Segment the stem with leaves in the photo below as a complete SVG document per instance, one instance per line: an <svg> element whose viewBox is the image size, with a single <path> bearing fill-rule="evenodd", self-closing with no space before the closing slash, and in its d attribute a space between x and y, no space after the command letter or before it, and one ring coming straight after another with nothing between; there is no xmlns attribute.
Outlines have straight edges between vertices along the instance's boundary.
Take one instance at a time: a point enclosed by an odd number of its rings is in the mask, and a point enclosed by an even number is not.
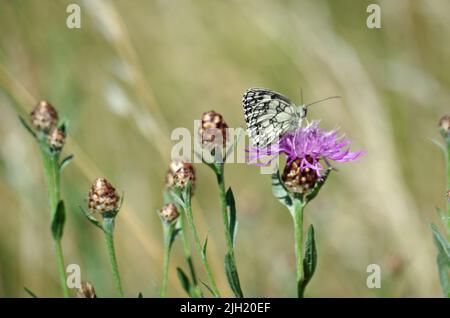
<svg viewBox="0 0 450 318"><path fill-rule="evenodd" d="M225 268L229 284L235 296L239 298L243 298L243 293L240 284L236 263L234 249L234 241L237 227L235 201L230 187L227 193L225 189L224 170L224 163L215 163L212 168L216 175L219 188L219 193L221 208L222 219L224 228L224 232L227 251L225 258Z"/></svg>
<svg viewBox="0 0 450 318"><path fill-rule="evenodd" d="M304 209L309 202L314 199L327 179L331 169L328 169L322 178L317 182L312 190L305 194L295 193L289 191L285 186L281 179L278 171L274 172L272 176L272 190L273 194L289 211L293 219L294 227L294 239L296 262L296 272L297 294L297 298L303 298L306 287L314 274L317 263L317 253L314 235L314 229L312 225L309 226L307 233L305 245L303 247L303 221Z"/></svg>
<svg viewBox="0 0 450 318"><path fill-rule="evenodd" d="M164 246L163 272L163 278L160 293L160 297L162 298L166 297L167 293L168 276L169 268L170 250L174 231L174 227L172 224L168 224L164 222L163 223Z"/></svg>
<svg viewBox="0 0 450 318"><path fill-rule="evenodd" d="M200 238L194 222L191 203L191 188L192 186L190 182L185 188L181 189L173 189L172 194L175 201L181 206L188 223L189 228L192 235L194 239L195 246L197 250L201 257L201 261L205 271L207 275L210 286L207 286L210 291L214 297L220 297L220 293L209 265L206 254L207 246L207 236L205 242L202 247L202 244Z"/></svg>
<svg viewBox="0 0 450 318"><path fill-rule="evenodd" d="M103 221L103 229L105 236L105 240L107 247L108 255L110 260L112 271L113 277L117 291L122 299L124 296L121 281L118 268L116 256L115 252L113 234L115 222L115 216L104 216Z"/></svg>

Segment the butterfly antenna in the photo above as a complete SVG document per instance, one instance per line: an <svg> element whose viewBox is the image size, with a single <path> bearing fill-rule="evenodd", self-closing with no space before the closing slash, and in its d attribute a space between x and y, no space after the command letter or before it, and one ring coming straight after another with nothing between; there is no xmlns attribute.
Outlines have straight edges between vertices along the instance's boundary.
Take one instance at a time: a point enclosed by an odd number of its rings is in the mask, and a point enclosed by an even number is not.
<svg viewBox="0 0 450 318"><path fill-rule="evenodd" d="M313 102L309 104L305 105L305 107L308 107L314 104L315 104L328 100L338 98L343 98L340 96L332 96L330 97L329 97Z"/></svg>

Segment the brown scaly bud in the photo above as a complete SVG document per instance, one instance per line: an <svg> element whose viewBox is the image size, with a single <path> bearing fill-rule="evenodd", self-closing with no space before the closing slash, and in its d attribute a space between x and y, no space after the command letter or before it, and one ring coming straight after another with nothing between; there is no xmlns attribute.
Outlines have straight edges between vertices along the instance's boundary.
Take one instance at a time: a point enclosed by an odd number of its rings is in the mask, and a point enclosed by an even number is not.
<svg viewBox="0 0 450 318"><path fill-rule="evenodd" d="M292 192L299 193L304 193L313 188L319 179L316 172L308 167L301 169L300 168L301 159L296 159L285 167L282 179L287 189Z"/></svg>
<svg viewBox="0 0 450 318"><path fill-rule="evenodd" d="M162 220L168 223L172 223L173 222L179 217L179 213L175 205L176 204L170 203L165 205L164 206L160 211L159 209L159 214Z"/></svg>
<svg viewBox="0 0 450 318"><path fill-rule="evenodd" d="M31 112L31 119L32 123L37 130L47 133L55 126L57 125L58 119L58 114L54 107L50 103L46 101L40 101Z"/></svg>
<svg viewBox="0 0 450 318"><path fill-rule="evenodd" d="M441 118L439 122L439 126L445 133L449 133L450 131L450 116L448 115L446 115Z"/></svg>
<svg viewBox="0 0 450 318"><path fill-rule="evenodd" d="M115 211L117 212L119 204L120 198L115 189L105 178L97 178L91 187L90 191L88 195L88 205L89 209L93 212L97 212L102 213Z"/></svg>
<svg viewBox="0 0 450 318"><path fill-rule="evenodd" d="M170 188L172 187L183 188L191 181L193 188L195 184L195 171L192 164L185 162L179 159L177 160L173 160L169 166L166 178L166 186Z"/></svg>
<svg viewBox="0 0 450 318"><path fill-rule="evenodd" d="M227 134L227 130L228 126L224 120L222 115L214 111L204 112L201 118L201 126L199 129L199 133L203 146L225 146L228 137Z"/></svg>
<svg viewBox="0 0 450 318"><path fill-rule="evenodd" d="M77 295L78 298L97 298L95 291L95 290L92 284L88 282L83 282L82 281L81 286L78 290Z"/></svg>
<svg viewBox="0 0 450 318"><path fill-rule="evenodd" d="M47 137L47 142L51 150L58 152L61 151L64 145L66 136L64 131L61 128L53 127Z"/></svg>

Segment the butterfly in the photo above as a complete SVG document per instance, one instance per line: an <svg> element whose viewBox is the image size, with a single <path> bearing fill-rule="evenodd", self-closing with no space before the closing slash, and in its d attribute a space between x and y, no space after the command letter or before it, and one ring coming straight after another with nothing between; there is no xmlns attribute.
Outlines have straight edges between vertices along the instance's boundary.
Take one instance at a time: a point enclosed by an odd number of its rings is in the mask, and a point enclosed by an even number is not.
<svg viewBox="0 0 450 318"><path fill-rule="evenodd" d="M299 106L295 105L291 100L281 94L274 91L263 88L250 88L244 93L243 100L243 109L248 132L253 146L260 148L266 147L272 143L287 132L294 130L301 126L307 114L307 109L310 105L332 98L336 98L340 96L334 96L309 104L303 104Z"/></svg>

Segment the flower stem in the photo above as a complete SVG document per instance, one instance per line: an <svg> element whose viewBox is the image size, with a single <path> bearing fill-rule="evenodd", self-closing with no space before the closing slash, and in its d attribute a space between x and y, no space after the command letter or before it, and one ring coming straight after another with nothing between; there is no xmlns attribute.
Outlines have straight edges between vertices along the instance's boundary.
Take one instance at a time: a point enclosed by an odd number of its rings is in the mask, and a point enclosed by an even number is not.
<svg viewBox="0 0 450 318"><path fill-rule="evenodd" d="M219 187L219 193L221 208L224 230L227 252L230 256L232 262L236 271L237 282L240 290L240 284L237 269L234 251L233 240L230 233L230 223L227 208L226 192L225 188L224 171L224 163L220 163L216 165L217 171L216 169L217 180ZM243 294L238 296L243 297Z"/></svg>
<svg viewBox="0 0 450 318"><path fill-rule="evenodd" d="M297 294L298 298L304 298L303 292L303 288L301 288L302 283L304 278L303 277L303 271L304 273L303 266L303 216L304 204L297 200L295 200L293 212L294 225L295 245L296 266L297 286Z"/></svg>
<svg viewBox="0 0 450 318"><path fill-rule="evenodd" d="M198 282L197 277L192 259L192 254L188 236L185 223L185 215L181 215L180 217L180 221L181 235L183 248L184 256L188 265L190 274L193 284L195 287L195 296L198 297L202 297L202 293L200 288L198 286Z"/></svg>
<svg viewBox="0 0 450 318"><path fill-rule="evenodd" d="M203 251L202 245L196 228L193 220L192 209L189 194L186 199L187 199L183 207L186 214L187 220L192 234L194 238L196 248L198 252L201 256L201 260L209 280L210 286L212 292L215 297L221 297L218 289L207 259L206 255Z"/></svg>
<svg viewBox="0 0 450 318"><path fill-rule="evenodd" d="M447 147L446 151L447 179L447 191L449 191L450 189L450 137L447 137L446 139L446 143ZM448 197L447 200L447 220L446 225L448 238L450 241L450 200Z"/></svg>
<svg viewBox="0 0 450 318"><path fill-rule="evenodd" d="M105 239L112 269L113 278L115 282L116 288L119 294L122 299L124 297L117 263L114 246L113 236L114 226L114 217L104 217L103 227L105 235Z"/></svg>
<svg viewBox="0 0 450 318"><path fill-rule="evenodd" d="M48 149L45 143L41 142L41 151L43 160L45 176L48 189L49 208L50 208L52 220L53 220L60 198L60 179L59 158L59 154L52 154L48 152ZM69 297L69 291L66 282L66 277L64 257L63 255L61 241L60 239L54 239L55 253L60 281L60 282L64 297Z"/></svg>
<svg viewBox="0 0 450 318"><path fill-rule="evenodd" d="M163 277L162 284L160 292L160 297L162 298L166 297L167 292L168 276L169 267L171 236L172 238L174 228L172 225L168 224L163 224L164 238L164 250L163 271Z"/></svg>

